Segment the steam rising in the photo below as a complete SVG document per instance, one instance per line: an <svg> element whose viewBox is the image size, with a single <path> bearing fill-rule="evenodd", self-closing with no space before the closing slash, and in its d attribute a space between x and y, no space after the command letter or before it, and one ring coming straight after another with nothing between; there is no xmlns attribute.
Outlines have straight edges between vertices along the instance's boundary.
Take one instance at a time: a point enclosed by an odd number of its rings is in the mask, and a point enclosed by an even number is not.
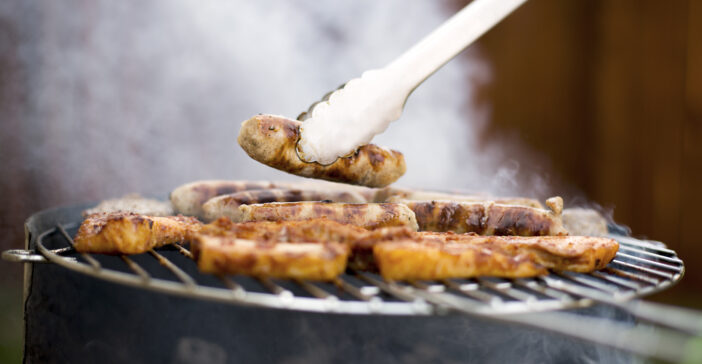
<svg viewBox="0 0 702 364"><path fill-rule="evenodd" d="M51 191L44 190L49 205L113 197L129 192L162 193L188 181L211 178L234 179L291 179L296 178L259 164L248 158L235 142L240 122L259 112L295 116L328 91L369 69L387 64L451 15L446 3L391 1L317 2L313 1L211 2L183 1L122 2L101 0L74 9L63 2L42 2L40 7L16 6L42 22L23 25L31 40L19 50L23 61L30 66L29 104L33 112L17 137L33 141L26 145L25 156L39 181L52 181ZM470 103L475 85L489 81L490 71L475 47L437 72L410 96L403 117L373 142L401 150L406 156L408 171L398 184L424 188L467 189L502 193L520 193L511 174L515 166L502 167L505 154L493 146L478 148L479 133L489 115L488 108Z"/></svg>

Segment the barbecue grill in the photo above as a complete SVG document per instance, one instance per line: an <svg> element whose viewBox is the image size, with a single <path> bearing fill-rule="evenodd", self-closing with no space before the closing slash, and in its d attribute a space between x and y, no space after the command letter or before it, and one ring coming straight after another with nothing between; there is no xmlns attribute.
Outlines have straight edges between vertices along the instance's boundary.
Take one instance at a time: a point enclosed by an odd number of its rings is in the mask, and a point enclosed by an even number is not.
<svg viewBox="0 0 702 364"><path fill-rule="evenodd" d="M458 338L475 339L486 327L536 338L552 335L533 328L566 335L564 349L547 355L550 360L606 350L589 344L573 344L570 337L669 361L689 358L689 337L683 333L699 335L700 323L697 314L635 300L674 285L683 275L685 267L674 251L657 242L630 238L620 226L610 226L610 236L620 242L620 251L606 269L589 274L563 272L535 278L521 279L476 278L423 282L387 282L375 274L349 270L334 282L293 281L237 276L200 275L188 249L177 243L136 256L115 256L80 254L73 249L72 238L82 220L80 213L86 206L75 206L39 212L26 221L26 250L5 251L4 259L32 263L25 267L25 362L91 360L115 353L114 360L190 362L261 361L282 361L300 357L292 342L285 342L280 336L321 339L334 338L339 341L324 344L322 360L331 360L342 354L344 359L380 362L393 358L399 361L431 359L431 354L441 358L481 359L479 350ZM414 349L399 350L416 356L399 359L383 352L403 341ZM614 320L591 315L605 306ZM377 337L378 329L396 338L383 341ZM442 335L450 342L429 343ZM656 325L634 325L634 318ZM144 337L143 329L158 331ZM251 334L259 330L274 336ZM367 352L360 356L349 348ZM304 349L310 345L293 340ZM495 352L489 358L499 360ZM622 355L610 350L608 355ZM483 340L484 349L491 346ZM73 332L72 326L83 327Z"/></svg>

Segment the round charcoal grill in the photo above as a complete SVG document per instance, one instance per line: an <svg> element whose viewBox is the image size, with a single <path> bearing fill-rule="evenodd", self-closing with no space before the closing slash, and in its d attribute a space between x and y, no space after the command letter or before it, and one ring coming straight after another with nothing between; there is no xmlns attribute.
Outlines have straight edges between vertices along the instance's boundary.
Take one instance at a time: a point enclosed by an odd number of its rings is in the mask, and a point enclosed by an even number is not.
<svg viewBox="0 0 702 364"><path fill-rule="evenodd" d="M236 276L213 277L198 273L190 251L181 245L175 244L154 250L141 256L108 256L77 253L73 248L72 236L76 233L79 223L54 226L42 233L37 240L38 251L51 262L72 270L110 281L162 292L224 302L294 310L352 314L427 315L443 310L442 299L462 303L466 309L476 313L494 315L520 313L589 306L595 301L614 302L625 301L661 290L677 282L683 275L684 265L674 252L657 242L643 241L620 235L610 235L620 243L620 252L605 270L587 274L567 272L555 273L543 277L520 279L481 278L471 279L450 279L439 281L385 282L376 274L349 270L334 282L326 283L297 280L292 281ZM139 263L153 258L168 272L151 272Z"/></svg>
<svg viewBox="0 0 702 364"><path fill-rule="evenodd" d="M190 252L183 245L173 244L137 256L117 256L82 254L74 251L72 239L80 223L76 207L69 213L50 224L44 222L27 246L30 250L4 252L4 259L36 263L52 263L78 273L122 285L200 300L239 305L316 313L352 315L419 316L462 314L507 323L539 328L646 356L670 360L686 359L684 348L690 338L679 334L700 335L700 314L640 301L635 299L664 289L681 280L685 266L675 253L660 242L635 239L617 232L623 230L612 227L610 237L620 242L619 252L606 269L588 274L568 272L553 272L546 276L522 279L481 278L434 281L388 282L376 274L349 270L333 282L319 282L200 274ZM654 324L656 328L624 325L602 318L584 317L558 310L591 306L594 302L622 309L640 320ZM33 225L31 217L27 225Z"/></svg>

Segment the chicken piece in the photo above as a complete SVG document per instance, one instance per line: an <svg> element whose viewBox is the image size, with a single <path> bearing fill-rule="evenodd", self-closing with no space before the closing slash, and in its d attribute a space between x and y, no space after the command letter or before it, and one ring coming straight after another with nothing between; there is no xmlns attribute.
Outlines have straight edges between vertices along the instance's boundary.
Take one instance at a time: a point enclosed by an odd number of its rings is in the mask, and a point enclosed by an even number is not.
<svg viewBox="0 0 702 364"><path fill-rule="evenodd" d="M146 252L154 248L169 244L186 240L200 229L202 224L195 218L181 216L155 217L126 212L113 212L89 215L82 223L74 239L75 248L78 252L112 254L138 254Z"/></svg>
<svg viewBox="0 0 702 364"><path fill-rule="evenodd" d="M509 278L528 277L549 274L545 267L537 264L527 255L509 255L495 249L490 249L477 245L458 243L444 243L427 240L423 241L407 240L377 244L373 248L374 258L382 277L387 280L435 280L451 278L467 278L481 276L492 276Z"/></svg>
<svg viewBox="0 0 702 364"><path fill-rule="evenodd" d="M221 217L228 217L234 220L240 220L240 211L238 207L241 205L277 202L323 201L351 203L363 203L367 200L358 193L350 191L334 190L312 190L290 189L268 189L260 190L244 191L215 197L207 201L202 207L204 214L206 220L211 221Z"/></svg>
<svg viewBox="0 0 702 364"><path fill-rule="evenodd" d="M560 209L557 201L550 200L552 211L523 206L503 205L490 201L477 203L445 201L415 201L403 200L402 203L406 204L415 214L420 231L451 231L457 233L465 233L472 232L482 235L507 235L530 236L559 235L567 235L567 230L563 227L560 215Z"/></svg>
<svg viewBox="0 0 702 364"><path fill-rule="evenodd" d="M238 221L291 221L318 218L324 218L346 224L358 226L369 229L393 226L405 226L417 231L417 223L414 213L406 206L402 204L381 203L357 204L318 202L293 202L289 203L275 203L244 205L239 206L240 213Z"/></svg>
<svg viewBox="0 0 702 364"><path fill-rule="evenodd" d="M263 277L315 280L332 280L344 271L349 253L349 245L331 242L322 244L317 242L307 243L302 242L292 243L265 241L258 241L203 234L198 234L193 240L192 251L197 260L199 270L204 273L219 274L242 274Z"/></svg>
<svg viewBox="0 0 702 364"><path fill-rule="evenodd" d="M540 236L532 237L510 236L480 236L473 234L463 234L424 232L418 232L417 236L419 241L429 241L447 243L459 243L477 246L488 249L496 249L505 254L513 256L528 255L534 262L547 268L555 270L581 272L586 273L605 268L618 252L619 245L615 240L606 238L582 236Z"/></svg>
<svg viewBox="0 0 702 364"><path fill-rule="evenodd" d="M235 223L226 218L221 218L201 228L200 234L258 241L289 243L310 242L333 242L346 244L350 247L349 266L355 269L375 271L376 269L373 259L373 247L376 243L402 239L408 239L414 237L414 231L406 227L389 227L369 230L356 226L344 224L322 218L299 221L266 221Z"/></svg>

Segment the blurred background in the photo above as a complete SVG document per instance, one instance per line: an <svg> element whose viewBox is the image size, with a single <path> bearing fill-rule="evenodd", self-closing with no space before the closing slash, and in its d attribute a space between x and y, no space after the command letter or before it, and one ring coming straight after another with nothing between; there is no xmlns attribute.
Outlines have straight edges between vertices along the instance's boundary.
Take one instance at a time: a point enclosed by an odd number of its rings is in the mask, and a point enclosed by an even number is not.
<svg viewBox="0 0 702 364"><path fill-rule="evenodd" d="M180 184L199 179L295 179L249 160L235 142L240 122L259 112L295 116L327 91L371 68L382 67L467 3L463 1L359 1L333 4L310 1L156 1L148 2L8 0L0 4L0 195L5 204L0 211L0 250L23 247L23 221L33 213L46 208L116 197L132 192L162 196ZM630 226L634 236L663 241L685 260L687 272L681 283L649 299L702 310L702 242L695 227L702 213L702 2L692 1L531 0L431 78L410 97L403 117L374 141L404 151L409 171L397 184L417 188L462 189L539 197L563 195L567 206L594 206L610 214L616 222ZM0 362L20 361L22 339L21 266L0 261Z"/></svg>

